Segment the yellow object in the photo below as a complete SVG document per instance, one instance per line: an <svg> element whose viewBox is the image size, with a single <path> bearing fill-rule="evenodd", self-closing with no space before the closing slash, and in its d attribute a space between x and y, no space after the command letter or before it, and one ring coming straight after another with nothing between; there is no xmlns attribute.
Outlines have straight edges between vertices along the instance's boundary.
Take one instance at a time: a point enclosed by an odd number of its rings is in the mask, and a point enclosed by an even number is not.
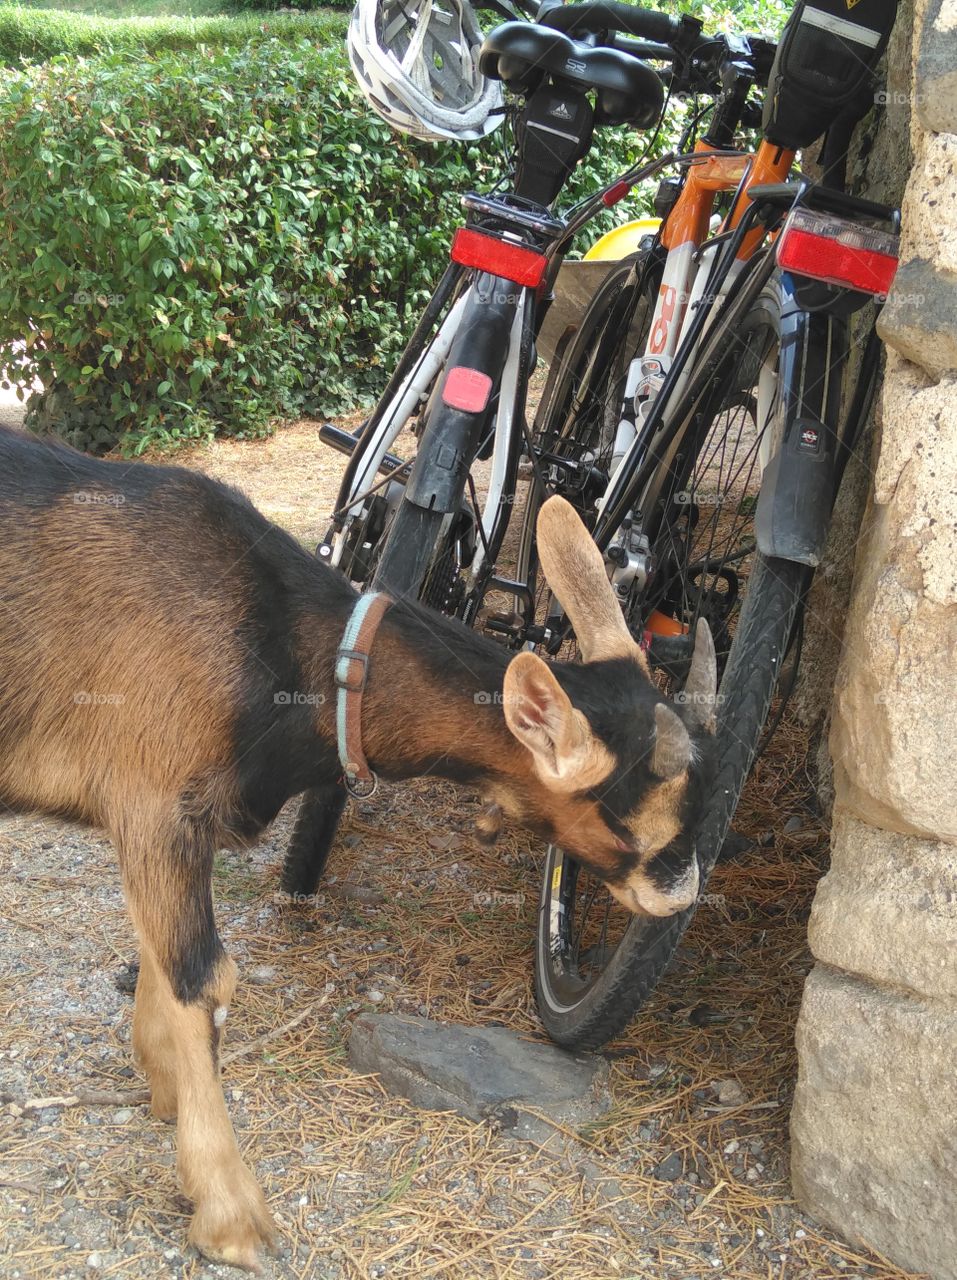
<svg viewBox="0 0 957 1280"><path fill-rule="evenodd" d="M661 224L661 220L654 217L631 221L613 229L601 237L584 255L584 261L612 260L621 260L637 251L642 238L656 232Z"/></svg>

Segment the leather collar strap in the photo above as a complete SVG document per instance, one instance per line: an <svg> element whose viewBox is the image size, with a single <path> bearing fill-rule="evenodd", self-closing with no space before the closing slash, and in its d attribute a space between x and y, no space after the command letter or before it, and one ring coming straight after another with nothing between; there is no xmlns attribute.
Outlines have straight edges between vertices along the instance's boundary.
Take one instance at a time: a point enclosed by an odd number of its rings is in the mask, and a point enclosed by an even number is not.
<svg viewBox="0 0 957 1280"><path fill-rule="evenodd" d="M376 791L377 779L369 766L362 747L361 718L362 697L367 684L370 652L378 626L385 612L394 601L382 592L369 592L359 598L350 616L336 655L335 678L337 693L336 715L338 750L343 770L343 781L348 791L355 796L368 797Z"/></svg>

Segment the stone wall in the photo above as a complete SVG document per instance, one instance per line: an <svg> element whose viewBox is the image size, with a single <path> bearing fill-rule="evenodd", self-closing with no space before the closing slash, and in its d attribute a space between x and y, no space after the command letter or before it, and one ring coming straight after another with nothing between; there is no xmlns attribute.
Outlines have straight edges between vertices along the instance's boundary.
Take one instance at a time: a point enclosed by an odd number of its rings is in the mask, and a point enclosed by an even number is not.
<svg viewBox="0 0 957 1280"><path fill-rule="evenodd" d="M831 869L819 886L809 928L816 965L808 979L798 1026L799 1076L792 1118L794 1188L803 1205L850 1238L868 1243L898 1263L941 1280L957 1279L957 0L917 0L909 76L888 91L910 99L913 165L903 203L902 265L879 328L888 350L870 498L862 521L829 740L834 769L834 819Z"/></svg>

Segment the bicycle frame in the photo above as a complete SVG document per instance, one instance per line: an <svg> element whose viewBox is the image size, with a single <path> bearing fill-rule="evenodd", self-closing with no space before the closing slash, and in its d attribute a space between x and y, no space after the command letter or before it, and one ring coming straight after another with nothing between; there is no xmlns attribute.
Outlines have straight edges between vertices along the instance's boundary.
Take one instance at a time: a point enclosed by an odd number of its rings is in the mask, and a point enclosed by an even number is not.
<svg viewBox="0 0 957 1280"><path fill-rule="evenodd" d="M463 334L478 317L506 336L496 353L487 357L489 384L497 397L485 441L492 447L488 490L477 519L477 544L467 565L466 590L474 599L472 614L489 588L515 593L516 605L527 603L529 584L494 577L496 561L509 523L523 442L524 405L530 354L546 308L542 305L574 235L600 210L615 204L638 183L673 165L687 169L680 193L658 234L665 256L646 348L631 361L624 399L628 405L644 380L640 422L622 416L614 453L619 461L600 500L593 535L603 552L626 517L652 509L655 495L645 492L663 457L673 456L692 423L695 403L707 381L688 372L715 358L736 316L743 315L774 272L773 255L755 254L768 232L757 217L751 191L787 179L796 154L763 139L752 156L699 141L690 155L670 155L632 169L572 209L564 220L518 213L487 197L467 196L463 202L480 228L493 215L517 228L548 262L540 288L524 287L485 272L472 273L453 261L384 394L360 436L343 479L334 528L319 552L339 566L347 549L349 519L361 517L367 497L379 487L376 476L406 423L436 388L437 376L447 362L472 368L474 361L450 359ZM847 340L841 321L825 313L809 316L788 297L790 345L819 377L801 384L812 395L786 396L786 430L801 415L818 423L832 462L841 446L830 424L836 422ZM761 550L812 565L818 560L834 493L825 483L804 512L764 537ZM406 491L421 508L455 518L465 478L435 491L434 466L424 488L413 463ZM715 236L709 236L715 198L732 193L731 206ZM771 463L768 443L762 443L761 472ZM473 305L480 293L487 305L480 318ZM760 524L767 532L775 523L765 518Z"/></svg>

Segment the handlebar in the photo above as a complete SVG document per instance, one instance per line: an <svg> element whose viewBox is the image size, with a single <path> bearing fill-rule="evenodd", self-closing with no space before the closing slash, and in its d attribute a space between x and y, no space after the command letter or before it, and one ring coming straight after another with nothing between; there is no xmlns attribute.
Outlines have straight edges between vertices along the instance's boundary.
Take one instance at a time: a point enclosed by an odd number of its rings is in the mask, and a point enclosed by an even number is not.
<svg viewBox="0 0 957 1280"><path fill-rule="evenodd" d="M601 0L595 3L573 4L553 3L547 0L539 10L536 20L539 24L567 33L617 31L647 40L666 44L677 38L682 29L681 20L655 10L645 9L617 0Z"/></svg>

